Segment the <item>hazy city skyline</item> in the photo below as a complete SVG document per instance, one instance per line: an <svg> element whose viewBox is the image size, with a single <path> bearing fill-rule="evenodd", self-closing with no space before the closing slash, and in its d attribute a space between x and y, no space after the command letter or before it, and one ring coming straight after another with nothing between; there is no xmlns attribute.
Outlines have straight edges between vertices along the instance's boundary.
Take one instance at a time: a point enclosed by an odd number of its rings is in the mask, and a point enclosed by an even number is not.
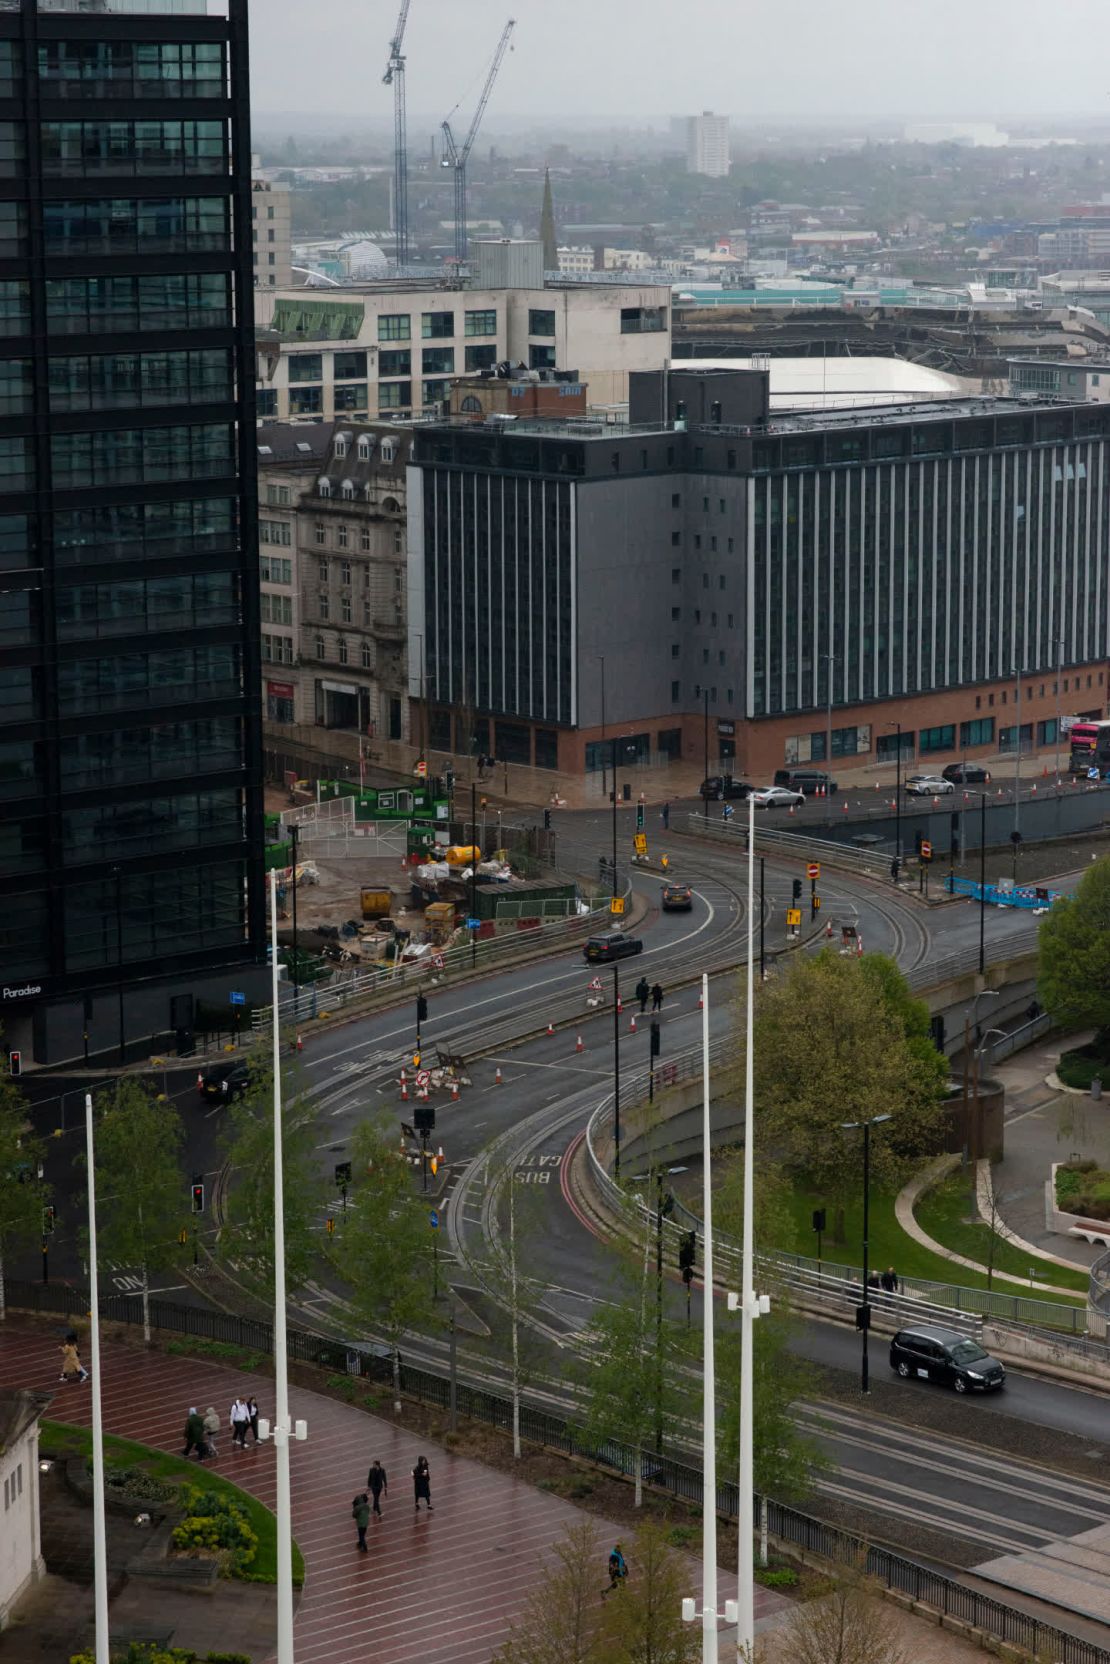
<svg viewBox="0 0 1110 1664"><path fill-rule="evenodd" d="M413 0L406 40L410 118L437 124L458 100L460 124L468 122L500 30L510 13L517 21L512 55L505 60L486 126L506 120L566 118L568 124L646 124L679 113L712 108L745 125L750 119L993 119L1110 117L1102 66L1110 41L1110 11L1103 0L1064 0L1048 24L1042 0L935 0L926 11L909 0L846 0L831 9L809 0L780 0L774 8L748 0L695 0L685 9L657 0L564 0L556 8L527 0ZM301 0L254 0L252 50L255 112L263 120L282 114L388 122L391 96L381 81L398 0L328 0L308 9Z"/></svg>

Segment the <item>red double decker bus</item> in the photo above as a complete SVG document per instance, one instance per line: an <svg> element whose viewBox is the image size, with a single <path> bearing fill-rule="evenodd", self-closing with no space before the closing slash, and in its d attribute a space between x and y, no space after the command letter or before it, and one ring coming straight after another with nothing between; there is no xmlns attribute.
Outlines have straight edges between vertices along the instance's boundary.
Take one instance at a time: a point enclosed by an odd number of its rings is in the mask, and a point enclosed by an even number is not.
<svg viewBox="0 0 1110 1664"><path fill-rule="evenodd" d="M1097 769L1100 777L1105 777L1110 771L1110 720L1091 721L1087 720L1076 720L1069 727L1070 753L1070 773L1088 775L1091 770Z"/></svg>

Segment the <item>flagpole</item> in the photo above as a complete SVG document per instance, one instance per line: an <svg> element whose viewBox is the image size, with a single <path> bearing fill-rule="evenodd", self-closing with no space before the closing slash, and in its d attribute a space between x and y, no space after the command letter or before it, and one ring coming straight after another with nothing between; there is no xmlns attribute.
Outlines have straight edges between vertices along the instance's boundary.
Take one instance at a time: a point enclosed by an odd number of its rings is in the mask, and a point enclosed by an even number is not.
<svg viewBox="0 0 1110 1664"><path fill-rule="evenodd" d="M105 1507L105 1486L101 1381L95 1189L95 1168L92 1094L85 1095L90 1291L90 1350L92 1409L95 1664L110 1664Z"/></svg>
<svg viewBox="0 0 1110 1664"><path fill-rule="evenodd" d="M755 926L754 851L755 836L754 796L749 797L747 921L748 925L746 1015L741 1317L741 1370L739 1414L738 1531L738 1620L736 1638L738 1664L751 1664L754 1648L753 1536L754 1532L753 1405L753 1357L755 1304L753 1259L754 1235L754 955Z"/></svg>
<svg viewBox="0 0 1110 1664"><path fill-rule="evenodd" d="M717 1664L717 1601L715 1371L714 1342L712 1196L709 1047L709 977L702 974L703 1125L703 1527L702 1664Z"/></svg>
<svg viewBox="0 0 1110 1664"><path fill-rule="evenodd" d="M277 929L277 873L272 869L270 876L273 1062L273 1159L274 1315L275 1419L273 1431L276 1461L277 1602L277 1664L293 1664L293 1600L291 1538L290 1425L289 1421L283 1180L282 1107Z"/></svg>

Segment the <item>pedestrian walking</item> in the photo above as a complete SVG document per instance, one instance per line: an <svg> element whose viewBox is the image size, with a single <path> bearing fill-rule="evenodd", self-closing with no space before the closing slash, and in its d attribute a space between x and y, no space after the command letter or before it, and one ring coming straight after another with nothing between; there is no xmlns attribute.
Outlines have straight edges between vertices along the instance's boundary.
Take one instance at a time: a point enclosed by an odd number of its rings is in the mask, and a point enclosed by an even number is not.
<svg viewBox="0 0 1110 1664"><path fill-rule="evenodd" d="M722 812L722 820L727 823L734 817L734 810L733 805L727 802L723 805Z"/></svg>
<svg viewBox="0 0 1110 1664"><path fill-rule="evenodd" d="M897 885L899 879L900 865L900 861L897 855L892 858L890 870L892 879Z"/></svg>
<svg viewBox="0 0 1110 1664"><path fill-rule="evenodd" d="M664 803L661 810L661 818L664 830L669 830L670 805L669 801Z"/></svg>
<svg viewBox="0 0 1110 1664"><path fill-rule="evenodd" d="M248 1422L255 1446L259 1441L258 1425L259 1421L259 1408L256 1400L253 1396L248 1398L246 1402L248 1413Z"/></svg>
<svg viewBox="0 0 1110 1664"><path fill-rule="evenodd" d="M241 1449L245 1448L245 1440L247 1431L249 1427L249 1412L246 1402L240 1397L236 1397L231 1406L229 1414L229 1420L232 1437L233 1445Z"/></svg>
<svg viewBox="0 0 1110 1664"><path fill-rule="evenodd" d="M603 1596L619 1587L628 1574L628 1568L621 1547L618 1541L609 1553L607 1567L610 1581L608 1587L602 1590Z"/></svg>
<svg viewBox="0 0 1110 1664"><path fill-rule="evenodd" d="M205 1454L214 1458L218 1455L216 1436L220 1429L220 1418L214 1407L209 1405L202 1420L206 1447Z"/></svg>
<svg viewBox="0 0 1110 1664"><path fill-rule="evenodd" d="M432 1511L432 1506L430 1498L430 1473L428 1461L425 1456L420 1456L412 1471L414 1484L415 1510L419 1512L421 1500L425 1501L428 1512Z"/></svg>
<svg viewBox="0 0 1110 1664"><path fill-rule="evenodd" d="M368 1472L367 1485L372 1498L372 1511L379 1519L383 1516L380 1504L382 1495L388 1496L388 1485L386 1472L379 1459L374 1459Z"/></svg>
<svg viewBox="0 0 1110 1664"><path fill-rule="evenodd" d="M59 1379L64 1382L78 1381L83 1384L88 1378L88 1372L80 1361L78 1350L78 1336L71 1330L66 1336L61 1348L62 1360L61 1373Z"/></svg>
<svg viewBox="0 0 1110 1664"><path fill-rule="evenodd" d="M370 1518L369 1496L364 1492L355 1496L352 1501L352 1516L356 1524L358 1550L363 1553L368 1553L366 1541L366 1533Z"/></svg>
<svg viewBox="0 0 1110 1664"><path fill-rule="evenodd" d="M899 1280L894 1267L890 1266L881 1274L880 1283L882 1290L891 1293L899 1292Z"/></svg>
<svg viewBox="0 0 1110 1664"><path fill-rule="evenodd" d="M634 990L635 994L639 1001L641 1016L645 1013L648 999L650 996L651 990L646 978L642 975Z"/></svg>
<svg viewBox="0 0 1110 1664"><path fill-rule="evenodd" d="M661 984L657 983L651 988L652 1011L656 1012L660 1011L663 1003L664 995L664 991Z"/></svg>
<svg viewBox="0 0 1110 1664"><path fill-rule="evenodd" d="M199 1460L204 1460L205 1444L205 1435L204 1420L194 1405L189 1409L184 1431L184 1443L183 1458L187 1458L195 1448Z"/></svg>

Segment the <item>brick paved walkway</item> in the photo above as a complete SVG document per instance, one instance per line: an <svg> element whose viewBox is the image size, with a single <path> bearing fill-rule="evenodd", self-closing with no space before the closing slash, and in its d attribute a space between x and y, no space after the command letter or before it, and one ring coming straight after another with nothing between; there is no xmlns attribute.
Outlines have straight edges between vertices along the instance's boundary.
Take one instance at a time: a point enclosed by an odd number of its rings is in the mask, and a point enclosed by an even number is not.
<svg viewBox="0 0 1110 1664"><path fill-rule="evenodd" d="M407 1430L312 1392L291 1388L291 1414L308 1420L309 1439L292 1450L293 1532L305 1559L306 1577L296 1616L297 1664L361 1664L370 1655L381 1664L489 1664L547 1551L568 1523L583 1517L572 1505L506 1475L435 1447ZM222 1364L145 1354L108 1342L103 1349L104 1430L179 1454L188 1406L214 1404L224 1417L235 1393L256 1395L263 1415L273 1415L272 1382ZM57 1385L58 1338L47 1328L20 1327L10 1319L0 1332L0 1385L58 1389L51 1413L56 1419L87 1423L92 1405L87 1390ZM349 1503L374 1457L380 1457L392 1481L383 1522L371 1522L370 1555L358 1555ZM270 1445L235 1453L224 1435L216 1468L272 1507L274 1503L274 1459ZM410 1470L422 1451L430 1460L434 1514L414 1513ZM768 1616L786 1603L773 1591L757 1590L757 1617ZM690 1593L700 1596L700 1573L692 1564ZM599 1536L612 1538L616 1529L599 1520ZM735 1585L722 1577L721 1601Z"/></svg>

